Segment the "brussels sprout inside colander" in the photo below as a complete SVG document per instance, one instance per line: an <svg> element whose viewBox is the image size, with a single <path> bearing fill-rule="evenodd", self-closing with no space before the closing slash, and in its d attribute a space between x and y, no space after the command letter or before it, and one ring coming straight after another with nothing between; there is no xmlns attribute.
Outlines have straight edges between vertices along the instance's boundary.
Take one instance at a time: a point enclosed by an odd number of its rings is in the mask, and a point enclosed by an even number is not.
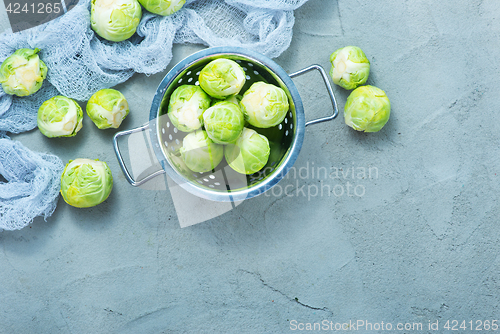
<svg viewBox="0 0 500 334"><path fill-rule="evenodd" d="M184 132L190 132L201 128L203 124L203 112L211 106L211 99L199 86L191 85L182 85L175 89L170 98L168 108L168 114L170 119L175 127Z"/></svg>
<svg viewBox="0 0 500 334"><path fill-rule="evenodd" d="M200 71L199 78L199 84L204 91L211 96L218 99L223 99L238 94L243 87L246 81L246 76L244 70L239 64L232 60L223 58L222 58L211 61Z"/></svg>
<svg viewBox="0 0 500 334"><path fill-rule="evenodd" d="M256 82L245 92L240 102L242 110L248 123L256 127L267 128L275 126L281 123L285 117L289 107L288 97L283 89L274 85L263 82Z"/></svg>
<svg viewBox="0 0 500 334"><path fill-rule="evenodd" d="M223 157L224 147L221 145L215 143L210 139L205 131L201 130L197 130L186 135L183 140L183 144L180 149L181 157L188 168L194 172L206 172L214 169L222 161Z"/></svg>
<svg viewBox="0 0 500 334"><path fill-rule="evenodd" d="M244 128L242 135L238 138L234 144L227 145L225 149L225 158L230 167L239 173L244 174L252 174L262 169L267 163L270 153L270 148L268 139L264 136L259 134L254 130L248 128Z"/></svg>
<svg viewBox="0 0 500 334"><path fill-rule="evenodd" d="M227 144L236 140L242 132L245 123L244 116L240 108L234 103L226 101L221 101L206 110L203 114L203 118L205 129L208 135L215 143L222 144Z"/></svg>

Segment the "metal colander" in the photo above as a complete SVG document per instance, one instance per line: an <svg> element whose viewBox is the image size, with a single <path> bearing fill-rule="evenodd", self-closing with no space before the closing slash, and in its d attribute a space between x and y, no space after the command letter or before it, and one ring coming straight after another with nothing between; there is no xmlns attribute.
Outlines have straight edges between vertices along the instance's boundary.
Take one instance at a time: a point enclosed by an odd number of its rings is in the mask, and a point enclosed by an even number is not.
<svg viewBox="0 0 500 334"><path fill-rule="evenodd" d="M336 100L326 72L320 65L313 65L288 75L282 68L269 58L256 52L236 47L216 47L200 51L182 60L169 71L158 87L153 100L148 124L138 128L117 133L113 140L115 150L120 166L130 184L138 186L165 172L179 185L196 196L215 201L239 201L259 195L274 186L285 176L296 160L304 140L305 126L334 119L338 113ZM264 129L252 128L268 138L270 145L270 155L266 166L258 172L251 175L239 174L226 164L225 158L213 171L202 173L194 173L186 167L180 155L183 138L188 134L175 128L170 121L167 111L169 100L172 93L179 86L185 84L199 85L198 76L202 68L211 61L218 58L227 58L238 62L245 71L247 80L241 92L246 91L254 82L263 81L281 87L288 96L290 108L284 120L278 125L272 128ZM118 146L118 138L138 131L149 131L151 141L155 154L163 169L158 171L139 180L134 180L127 169ZM321 74L332 102L333 113L329 116L305 122L303 106L299 93L291 78L312 70L318 70Z"/></svg>

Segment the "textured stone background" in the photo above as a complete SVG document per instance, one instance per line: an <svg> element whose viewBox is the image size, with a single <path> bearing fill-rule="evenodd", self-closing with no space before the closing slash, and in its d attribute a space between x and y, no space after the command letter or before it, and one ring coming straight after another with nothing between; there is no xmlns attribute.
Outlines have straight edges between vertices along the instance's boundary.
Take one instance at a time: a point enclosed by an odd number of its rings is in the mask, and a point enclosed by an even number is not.
<svg viewBox="0 0 500 334"><path fill-rule="evenodd" d="M114 190L107 202L92 209L78 210L60 200L57 210L47 222L40 219L21 231L0 233L0 333L282 333L290 331L292 321L311 323L325 320L343 323L360 319L374 323L422 323L425 334L429 322L439 321L441 328L447 320L499 320L500 285L499 228L498 216L500 100L499 88L500 2L495 0L339 1L311 0L297 11L292 45L275 61L290 73L316 62L329 70L329 54L344 45L360 45L372 63L369 83L385 90L392 102L391 120L382 131L372 134L357 133L345 125L342 118L308 127L296 167L324 167L330 170L343 169L339 178L310 176L285 179L278 185L291 188L328 185L337 192L314 197L262 195L244 202L233 210L207 222L181 230L170 193L130 187L119 168L111 145L113 131L99 131L86 117L82 133L72 139L48 140L35 131L12 137L36 151L51 151L66 161L78 157L90 157L108 161L115 177ZM153 95L165 72L148 77L137 75L118 88L128 97L132 110L122 129L137 127L147 121ZM331 105L318 73L294 79L303 99L307 120L330 113ZM202 46L176 46L170 67ZM347 172L371 168L379 173L363 179ZM348 91L334 87L342 111ZM364 196L338 192L349 184ZM373 332L357 328L360 333Z"/></svg>

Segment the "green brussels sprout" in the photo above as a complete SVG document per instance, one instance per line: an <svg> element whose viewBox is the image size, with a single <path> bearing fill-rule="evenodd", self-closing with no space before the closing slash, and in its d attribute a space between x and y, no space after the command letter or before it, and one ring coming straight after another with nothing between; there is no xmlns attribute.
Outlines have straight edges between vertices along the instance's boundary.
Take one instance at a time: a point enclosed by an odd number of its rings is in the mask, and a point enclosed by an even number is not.
<svg viewBox="0 0 500 334"><path fill-rule="evenodd" d="M0 67L0 82L5 93L11 95L15 95L20 97L30 95L36 92L41 88L43 81L47 75L47 67L43 61L39 58L38 53L40 50L37 48L33 49L23 48L17 50L10 56L3 61Z"/></svg>
<svg viewBox="0 0 500 334"><path fill-rule="evenodd" d="M99 129L118 128L129 112L129 106L127 101L122 93L113 89L101 89L92 95L86 106L86 112L89 117Z"/></svg>
<svg viewBox="0 0 500 334"><path fill-rule="evenodd" d="M238 94L246 82L246 76L244 70L239 64L232 60L222 58L211 61L200 71L199 78L199 84L204 91L211 96L218 99L224 99L232 95Z"/></svg>
<svg viewBox="0 0 500 334"><path fill-rule="evenodd" d="M168 114L170 119L175 127L184 132L190 132L201 128L203 124L203 112L211 106L211 98L199 86L191 85L182 85L175 89L170 98L168 109Z"/></svg>
<svg viewBox="0 0 500 334"><path fill-rule="evenodd" d="M390 116L390 102L384 91L374 86L367 85L365 86L361 86L352 91L348 97L344 109L344 115L345 123L354 129L359 131L370 132L377 132L386 124Z"/></svg>
<svg viewBox="0 0 500 334"><path fill-rule="evenodd" d="M182 8L186 1L187 0L139 0L139 1L145 9L152 13L164 16L170 15L174 13Z"/></svg>
<svg viewBox="0 0 500 334"><path fill-rule="evenodd" d="M222 160L223 156L224 147L213 142L204 130L197 130L186 135L183 140L183 145L180 149L181 157L188 168L194 172L206 172L215 169Z"/></svg>
<svg viewBox="0 0 500 334"><path fill-rule="evenodd" d="M136 31L142 17L142 10L138 0L91 0L91 16L90 20L92 29L100 36L105 39L110 41L117 42L123 41L131 37Z"/></svg>
<svg viewBox="0 0 500 334"><path fill-rule="evenodd" d="M233 142L239 137L242 132L245 122L244 116L240 108L234 103L226 101L222 101L215 104L209 108L203 113L203 117L205 129L209 137L216 143L221 144L225 144Z"/></svg>
<svg viewBox="0 0 500 334"><path fill-rule="evenodd" d="M106 200L111 192L113 185L113 179L111 171L106 163L98 160L84 159L80 159L71 160L66 165L61 177L61 194L65 202L74 207L83 208L91 207L99 204Z"/></svg>
<svg viewBox="0 0 500 334"><path fill-rule="evenodd" d="M234 144L227 145L225 149L225 158L230 167L240 174L252 174L262 169L266 164L270 154L270 147L268 139L264 136L259 134L254 130L248 128L244 128L242 135L238 138Z"/></svg>
<svg viewBox="0 0 500 334"><path fill-rule="evenodd" d="M240 100L241 102L242 96L240 95L233 95L228 98L224 100L230 102L231 102L237 105L241 110Z"/></svg>
<svg viewBox="0 0 500 334"><path fill-rule="evenodd" d="M248 123L256 127L267 128L275 126L281 123L285 117L289 107L288 98L284 90L277 86L260 81L253 84L251 86L245 93L240 103L243 112Z"/></svg>
<svg viewBox="0 0 500 334"><path fill-rule="evenodd" d="M334 83L348 90L353 89L365 83L368 79L370 68L370 63L365 54L359 47L353 46L347 46L337 50L331 54L330 59L332 66L330 70L330 75Z"/></svg>
<svg viewBox="0 0 500 334"><path fill-rule="evenodd" d="M71 137L76 135L76 134L82 127L83 112L80 106L74 100L64 96L55 96L50 99L42 103L38 110L37 119L37 124L39 129L42 134L50 138L55 137Z"/></svg>

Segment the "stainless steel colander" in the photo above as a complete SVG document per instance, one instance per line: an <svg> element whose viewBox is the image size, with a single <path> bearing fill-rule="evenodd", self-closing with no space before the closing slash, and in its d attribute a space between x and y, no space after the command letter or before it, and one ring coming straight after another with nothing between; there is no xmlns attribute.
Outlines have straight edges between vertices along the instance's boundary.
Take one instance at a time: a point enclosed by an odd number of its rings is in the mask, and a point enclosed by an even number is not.
<svg viewBox="0 0 500 334"><path fill-rule="evenodd" d="M288 75L280 66L266 56L250 50L236 47L216 47L206 49L195 53L182 60L169 71L158 87L153 100L150 112L149 123L141 127L116 133L113 139L114 148L121 168L130 185L138 186L165 172L179 185L196 196L215 201L239 201L256 196L268 190L279 182L292 167L298 156L302 145L306 126L317 123L334 119L338 113L336 100L326 72L320 65L313 65ZM202 173L194 173L185 166L179 152L183 139L187 133L179 131L172 125L167 114L168 102L173 91L179 86L185 84L198 84L198 74L206 64L217 58L227 58L238 62L244 69L247 76L243 92L254 82L264 81L281 87L288 96L290 109L282 123L270 129L255 129L269 139L271 152L267 165L260 171L251 175L242 175L232 170L224 160L214 171ZM119 149L117 138L141 131L148 131L155 154L163 169L158 171L139 180L134 180L128 171ZM331 115L306 122L301 98L291 78L313 70L318 70L321 74L332 102L333 111Z"/></svg>

